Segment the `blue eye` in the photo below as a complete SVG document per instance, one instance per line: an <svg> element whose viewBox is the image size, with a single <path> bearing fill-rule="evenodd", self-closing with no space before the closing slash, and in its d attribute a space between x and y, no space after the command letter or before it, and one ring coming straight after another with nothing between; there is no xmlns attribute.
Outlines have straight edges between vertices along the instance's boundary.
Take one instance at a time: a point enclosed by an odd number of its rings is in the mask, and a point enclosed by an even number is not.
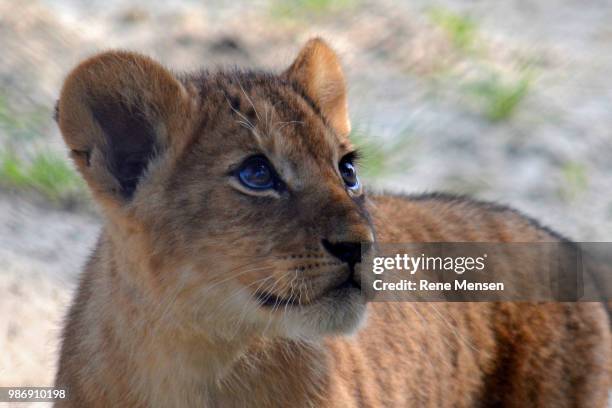
<svg viewBox="0 0 612 408"><path fill-rule="evenodd" d="M339 170L345 184L349 189L354 190L359 189L359 179L357 175L356 169L352 161L349 158L341 160L339 166Z"/></svg>
<svg viewBox="0 0 612 408"><path fill-rule="evenodd" d="M264 190L274 188L277 183L277 178L274 171L266 158L261 156L255 156L247 159L239 168L236 176L244 186L254 190Z"/></svg>

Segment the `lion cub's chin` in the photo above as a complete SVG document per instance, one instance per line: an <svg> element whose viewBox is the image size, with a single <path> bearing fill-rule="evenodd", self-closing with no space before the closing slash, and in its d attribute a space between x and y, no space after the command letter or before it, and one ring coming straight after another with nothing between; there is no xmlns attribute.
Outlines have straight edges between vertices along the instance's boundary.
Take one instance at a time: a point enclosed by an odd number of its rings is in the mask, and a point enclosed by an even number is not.
<svg viewBox="0 0 612 408"><path fill-rule="evenodd" d="M366 301L360 290L353 288L346 288L337 290L307 307L297 308L288 308L283 316L284 335L290 338L300 339L321 337L325 335L344 334L350 335L356 332L363 324L366 318Z"/></svg>

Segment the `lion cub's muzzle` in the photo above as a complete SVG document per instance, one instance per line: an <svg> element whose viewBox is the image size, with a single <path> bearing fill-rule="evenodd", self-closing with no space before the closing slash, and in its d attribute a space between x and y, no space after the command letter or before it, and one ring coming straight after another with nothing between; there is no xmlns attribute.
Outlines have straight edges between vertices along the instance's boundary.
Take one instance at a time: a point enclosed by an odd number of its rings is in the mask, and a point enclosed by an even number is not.
<svg viewBox="0 0 612 408"><path fill-rule="evenodd" d="M321 239L321 246L328 257L335 260L331 264L337 265L337 269L332 272L328 272L330 275L325 285L316 290L317 294L304 299L294 293L290 295L283 295L266 291L259 291L254 294L261 306L276 308L288 306L307 306L314 303L329 296L341 297L345 294L361 291L361 278L358 266L362 260L370 251L373 245L372 241L360 242L343 241L337 242L333 242L327 239Z"/></svg>

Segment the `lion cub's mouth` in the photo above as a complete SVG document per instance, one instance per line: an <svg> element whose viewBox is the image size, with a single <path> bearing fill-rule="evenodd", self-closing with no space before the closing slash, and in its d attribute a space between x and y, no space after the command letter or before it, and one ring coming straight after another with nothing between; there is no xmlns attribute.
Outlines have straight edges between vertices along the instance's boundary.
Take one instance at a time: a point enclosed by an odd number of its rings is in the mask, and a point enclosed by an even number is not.
<svg viewBox="0 0 612 408"><path fill-rule="evenodd" d="M325 297L332 293L358 289L356 290L361 290L361 285L349 276L346 280L341 283L326 290L319 296L307 303L302 303L294 296L287 298L281 297L265 291L258 292L254 294L261 306L279 308L277 307L292 306L302 306L300 307L308 306L315 303L320 299Z"/></svg>

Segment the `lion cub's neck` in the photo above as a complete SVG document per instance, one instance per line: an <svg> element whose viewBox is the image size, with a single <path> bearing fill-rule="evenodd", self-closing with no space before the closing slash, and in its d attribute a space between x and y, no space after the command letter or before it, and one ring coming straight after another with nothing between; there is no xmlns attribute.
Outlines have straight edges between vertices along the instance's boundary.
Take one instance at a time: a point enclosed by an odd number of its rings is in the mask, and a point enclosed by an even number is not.
<svg viewBox="0 0 612 408"><path fill-rule="evenodd" d="M239 406L261 400L260 406L269 405L268 396L287 397L287 407L301 398L312 402L325 382L321 375L325 361L322 348L316 344L305 344L282 339L266 339L251 333L243 333L233 338L221 338L210 335L215 331L191 330L170 317L167 302L158 303L155 285L145 287L137 283L161 271L147 270L148 262L135 256L139 252L104 233L81 283L78 296L71 313L66 339L80 339L63 347L59 381L69 386L82 396L108 398L109 403L124 403L128 397L136 407L144 401L146 406L182 406L201 405L202 401L227 406ZM89 361L86 375L77 371L83 360Z"/></svg>

